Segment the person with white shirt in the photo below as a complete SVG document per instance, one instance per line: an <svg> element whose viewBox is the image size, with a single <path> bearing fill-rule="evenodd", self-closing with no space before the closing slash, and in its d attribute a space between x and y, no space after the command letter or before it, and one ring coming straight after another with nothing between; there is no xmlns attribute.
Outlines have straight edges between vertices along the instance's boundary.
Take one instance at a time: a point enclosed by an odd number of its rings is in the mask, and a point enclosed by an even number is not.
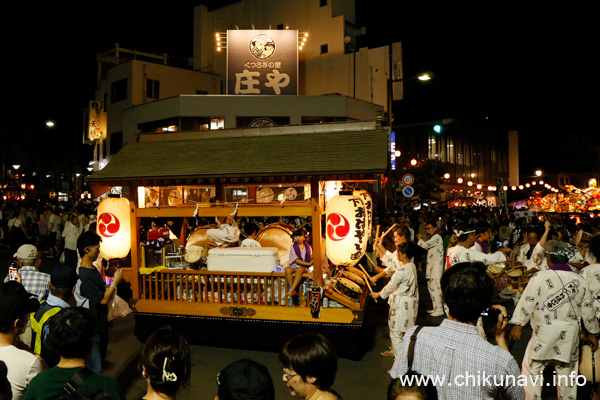
<svg viewBox="0 0 600 400"><path fill-rule="evenodd" d="M435 222L428 222L425 226L427 237L417 233L418 243L419 246L427 251L427 259L426 276L428 289L432 300L433 309L428 311L432 317L439 317L444 315L442 294L441 287L441 277L444 270L444 257L443 240L436 227Z"/></svg>
<svg viewBox="0 0 600 400"><path fill-rule="evenodd" d="M471 248L475 242L476 238L476 230L466 224L461 224L456 227L455 232L458 238L458 244L448 249L446 258L447 268L462 262L481 262L486 265L490 265L501 262L506 262L507 258L505 254L510 249L503 248L494 253L486 254Z"/></svg>
<svg viewBox="0 0 600 400"><path fill-rule="evenodd" d="M258 226L253 223L246 223L243 227L243 231L246 238L241 243L240 247L246 247L259 248L261 247L260 243L256 239L258 232Z"/></svg>

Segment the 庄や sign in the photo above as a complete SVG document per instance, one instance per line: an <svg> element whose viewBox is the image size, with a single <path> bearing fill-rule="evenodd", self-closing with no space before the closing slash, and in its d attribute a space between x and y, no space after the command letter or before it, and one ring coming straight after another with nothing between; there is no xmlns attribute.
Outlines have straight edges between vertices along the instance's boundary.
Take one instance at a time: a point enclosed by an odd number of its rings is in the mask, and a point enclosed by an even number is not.
<svg viewBox="0 0 600 400"><path fill-rule="evenodd" d="M298 95L298 32L294 30L228 30L227 35L227 94L240 95Z"/></svg>

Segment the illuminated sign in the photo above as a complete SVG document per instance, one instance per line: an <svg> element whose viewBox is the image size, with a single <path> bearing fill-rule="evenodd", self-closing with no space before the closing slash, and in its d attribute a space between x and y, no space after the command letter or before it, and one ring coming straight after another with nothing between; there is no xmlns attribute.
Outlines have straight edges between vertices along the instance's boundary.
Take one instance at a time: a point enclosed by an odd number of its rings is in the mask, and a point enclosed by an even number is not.
<svg viewBox="0 0 600 400"><path fill-rule="evenodd" d="M103 134L101 124L101 104L97 101L90 101L89 108L89 117L88 136L89 140L97 140L102 138Z"/></svg>
<svg viewBox="0 0 600 400"><path fill-rule="evenodd" d="M298 95L298 32L294 30L229 30L227 34L227 94L238 95Z"/></svg>

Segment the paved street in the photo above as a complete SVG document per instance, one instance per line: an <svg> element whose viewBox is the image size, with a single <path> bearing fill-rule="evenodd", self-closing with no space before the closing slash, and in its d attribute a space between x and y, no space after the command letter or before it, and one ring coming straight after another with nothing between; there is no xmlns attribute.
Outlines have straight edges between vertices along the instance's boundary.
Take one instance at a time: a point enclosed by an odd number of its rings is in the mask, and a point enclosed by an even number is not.
<svg viewBox="0 0 600 400"><path fill-rule="evenodd" d="M373 341L367 344L367 350L360 360L340 358L337 376L334 387L346 400L359 399L384 399L390 378L386 372L390 369L393 363L393 358L380 356L380 352L387 349L390 343L386 319L388 310L386 302L380 300L377 304L370 300L367 317L364 328L368 330L368 336ZM277 352L239 349L192 345L192 377L190 386L181 393L180 399L202 399L213 400L216 393L216 374L229 363L242 358L250 358L266 365L275 381L276 398L281 399L290 398L289 391L282 381L281 370ZM126 392L128 399L140 398L145 392L145 384L137 369L137 362L142 345L133 334L135 318L131 315L113 322L110 332L110 344L108 350L105 374L116 379ZM430 318L424 311L432 307L427 291L424 273L419 272L420 303L417 324L438 325L443 318ZM523 341L513 345L512 353L520 364L527 341L532 333L528 326L523 332ZM6 276L9 257L8 250L1 248L0 253L0 276ZM48 273L57 264L55 259L45 258L41 270ZM543 398L551 399L556 398L553 390L546 390ZM329 337L333 342L336 337Z"/></svg>

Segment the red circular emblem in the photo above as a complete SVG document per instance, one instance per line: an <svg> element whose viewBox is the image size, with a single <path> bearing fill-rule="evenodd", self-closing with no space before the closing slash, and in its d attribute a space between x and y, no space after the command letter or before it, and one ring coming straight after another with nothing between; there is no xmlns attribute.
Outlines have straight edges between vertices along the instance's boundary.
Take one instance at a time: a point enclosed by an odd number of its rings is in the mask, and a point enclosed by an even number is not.
<svg viewBox="0 0 600 400"><path fill-rule="evenodd" d="M331 213L327 218L327 234L330 239L334 241L340 241L344 239L348 235L350 231L350 224L348 220L341 214L337 213Z"/></svg>
<svg viewBox="0 0 600 400"><path fill-rule="evenodd" d="M98 218L98 230L101 236L107 238L113 237L116 233L117 234L120 228L120 222L118 218L112 213L104 212Z"/></svg>

